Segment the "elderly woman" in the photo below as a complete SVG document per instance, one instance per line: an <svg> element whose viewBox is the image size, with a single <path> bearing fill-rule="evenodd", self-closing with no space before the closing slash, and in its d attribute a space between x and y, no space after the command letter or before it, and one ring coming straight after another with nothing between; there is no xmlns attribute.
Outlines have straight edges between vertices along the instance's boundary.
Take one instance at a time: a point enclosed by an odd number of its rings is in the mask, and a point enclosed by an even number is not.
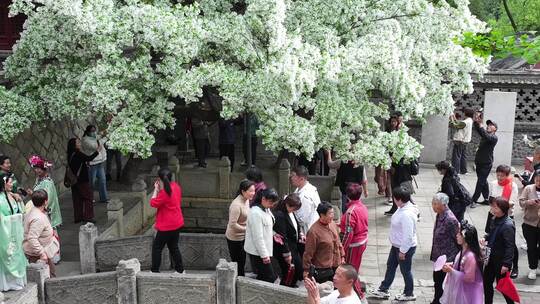
<svg viewBox="0 0 540 304"><path fill-rule="evenodd" d="M519 199L519 203L523 210L523 218L522 231L527 244L527 251L529 267L530 270L528 276L529 280L535 280L537 276L537 271L540 254L540 169L535 172L534 184L525 187Z"/></svg>
<svg viewBox="0 0 540 304"><path fill-rule="evenodd" d="M432 198L432 208L436 214L436 221L434 225L433 239L430 260L434 262L442 255L446 255L447 262L453 261L456 255L459 251L459 246L456 237L459 231L459 222L451 211L448 206L449 202L449 198L445 193L439 192ZM438 304L443 293L443 283L445 279L446 273L442 271L434 271L433 276L435 291L434 298L431 303Z"/></svg>
<svg viewBox="0 0 540 304"><path fill-rule="evenodd" d="M55 267L53 261L54 256L59 252L60 246L54 235L53 227L52 226L47 215L48 199L48 195L46 191L39 188L32 193L32 202L34 207L26 215L24 221L24 234L23 249L26 256L31 263L35 263L40 259L49 265L50 273L51 277L55 277Z"/></svg>
<svg viewBox="0 0 540 304"><path fill-rule="evenodd" d="M23 289L26 284L26 268L27 262L22 248L23 232L22 218L23 208L14 198L12 194L13 186L12 173L4 174L0 175L0 291L19 290Z"/></svg>
<svg viewBox="0 0 540 304"><path fill-rule="evenodd" d="M493 281L501 279L511 271L514 256L515 238L515 228L513 220L508 215L510 207L509 201L502 197L496 197L491 202L491 213L494 217L488 230L488 234L484 237L487 246L491 248L488 262L484 270L483 277L485 304L492 304L494 291L493 286ZM511 299L505 296L506 303L514 303Z"/></svg>
<svg viewBox="0 0 540 304"><path fill-rule="evenodd" d="M356 183L348 183L346 190L346 196L348 201L347 208L344 214L341 218L340 228L343 235L343 246L345 253L345 262L353 266L358 273L359 273L364 251L366 250L368 238L368 210L360 198L362 193L362 186ZM354 282L354 288L360 298L364 297L359 279Z"/></svg>

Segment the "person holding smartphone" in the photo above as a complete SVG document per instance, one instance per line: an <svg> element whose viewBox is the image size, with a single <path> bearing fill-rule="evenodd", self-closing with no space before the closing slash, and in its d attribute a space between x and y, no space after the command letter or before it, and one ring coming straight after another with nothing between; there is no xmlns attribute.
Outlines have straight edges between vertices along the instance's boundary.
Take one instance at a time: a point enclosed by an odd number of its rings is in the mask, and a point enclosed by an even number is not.
<svg viewBox="0 0 540 304"><path fill-rule="evenodd" d="M151 272L159 272L161 264L162 250L166 244L173 260L175 272L183 273L184 269L181 254L179 248L179 234L180 230L184 225L184 220L181 208L182 196L182 190L179 184L172 180L172 172L167 168L161 168L158 172L159 179L155 180L153 194L149 205L157 209L155 225L156 233L152 246L152 261Z"/></svg>
<svg viewBox="0 0 540 304"><path fill-rule="evenodd" d="M540 169L535 172L534 184L525 187L519 199L519 203L523 210L523 218L522 231L527 244L527 252L529 267L530 270L528 275L528 279L535 280L537 276L538 265L540 254L540 176Z"/></svg>

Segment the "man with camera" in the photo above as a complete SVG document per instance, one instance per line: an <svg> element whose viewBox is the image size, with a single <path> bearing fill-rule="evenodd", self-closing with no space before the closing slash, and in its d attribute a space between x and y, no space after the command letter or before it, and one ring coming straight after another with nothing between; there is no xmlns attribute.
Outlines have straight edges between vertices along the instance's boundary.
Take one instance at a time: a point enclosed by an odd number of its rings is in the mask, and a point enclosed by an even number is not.
<svg viewBox="0 0 540 304"><path fill-rule="evenodd" d="M483 117L482 112L476 112L473 119L474 121L473 128L477 131L481 138L475 157L475 165L477 177L477 181L472 199L473 203L470 208L476 207L476 203L487 205L489 205L488 201L489 197L489 187L487 179L491 171L493 164L493 155L494 149L498 141L496 134L497 128L498 128L496 123L490 120L486 120L486 127L483 126ZM481 193L485 200L482 202L477 202Z"/></svg>
<svg viewBox="0 0 540 304"><path fill-rule="evenodd" d="M467 169L466 156L466 151L467 145L471 142L472 136L472 132L474 112L471 108L465 108L464 111L465 119L461 120L457 119L456 114L452 114L450 117L450 126L456 130L453 136L452 164L452 165L458 174L465 174L469 171Z"/></svg>

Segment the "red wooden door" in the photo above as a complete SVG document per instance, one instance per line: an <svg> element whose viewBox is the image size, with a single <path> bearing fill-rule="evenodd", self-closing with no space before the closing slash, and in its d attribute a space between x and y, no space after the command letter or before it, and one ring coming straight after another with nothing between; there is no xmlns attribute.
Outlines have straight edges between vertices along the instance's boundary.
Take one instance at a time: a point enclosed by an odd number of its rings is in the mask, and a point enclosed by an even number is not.
<svg viewBox="0 0 540 304"><path fill-rule="evenodd" d="M22 31L22 26L25 20L25 16L21 15L16 16L12 18L8 18L9 8L10 3L11 5L11 0L0 0L0 50L11 50L13 45L20 36L20 32Z"/></svg>

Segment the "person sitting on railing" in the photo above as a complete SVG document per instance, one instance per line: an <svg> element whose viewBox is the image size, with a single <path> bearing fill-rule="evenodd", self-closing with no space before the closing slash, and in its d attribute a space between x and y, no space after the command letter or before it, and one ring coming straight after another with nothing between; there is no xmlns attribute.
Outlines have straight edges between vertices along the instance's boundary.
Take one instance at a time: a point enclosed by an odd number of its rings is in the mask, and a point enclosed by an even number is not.
<svg viewBox="0 0 540 304"><path fill-rule="evenodd" d="M53 258L60 251L60 245L55 235L54 231L47 214L48 204L49 201L47 192L42 189L33 191L32 196L32 201L33 207L28 214L25 215L24 222L24 237L23 246L24 252L30 263L34 263L41 260L49 265L50 275L51 277L55 277L55 266L53 262Z"/></svg>
<svg viewBox="0 0 540 304"><path fill-rule="evenodd" d="M337 268L333 281L335 290L327 296L321 299L320 296L316 281L312 278L307 278L304 280L306 288L308 292L307 304L361 304L361 302L353 288L354 285L358 278L358 274L354 267L344 263Z"/></svg>

